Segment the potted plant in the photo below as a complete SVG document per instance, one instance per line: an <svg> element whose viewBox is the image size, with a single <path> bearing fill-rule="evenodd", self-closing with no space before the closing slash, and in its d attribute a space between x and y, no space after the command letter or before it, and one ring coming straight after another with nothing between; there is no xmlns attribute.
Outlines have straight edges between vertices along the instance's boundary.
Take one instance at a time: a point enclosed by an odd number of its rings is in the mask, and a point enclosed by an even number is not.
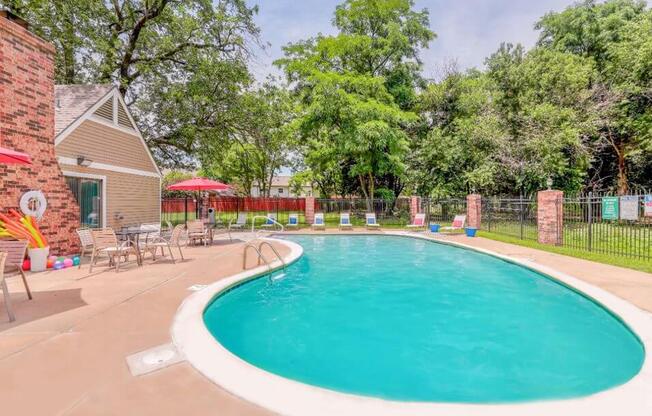
<svg viewBox="0 0 652 416"><path fill-rule="evenodd" d="M0 214L0 237L11 237L20 240L28 240L28 254L30 258L31 270L35 272L44 271L47 269L47 260L49 253L49 247L45 238L40 231L35 219L29 215L22 216L13 209L9 211L9 215Z"/></svg>

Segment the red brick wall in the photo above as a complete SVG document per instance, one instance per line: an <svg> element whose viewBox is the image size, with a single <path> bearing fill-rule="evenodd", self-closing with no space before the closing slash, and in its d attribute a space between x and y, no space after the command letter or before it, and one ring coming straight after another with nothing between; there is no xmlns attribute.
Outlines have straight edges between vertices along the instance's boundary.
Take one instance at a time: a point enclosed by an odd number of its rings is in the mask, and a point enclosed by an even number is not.
<svg viewBox="0 0 652 416"><path fill-rule="evenodd" d="M39 225L48 239L53 254L70 254L78 251L78 242L75 231L79 224L79 209L65 182L55 156L54 135L54 47L13 22L0 17L0 146L28 153L34 164L30 166L0 164L0 210L5 211L9 208L18 208L20 198L25 191L40 190L45 194L48 204L45 214Z"/></svg>
<svg viewBox="0 0 652 416"><path fill-rule="evenodd" d="M309 197L305 197L305 220L307 224L313 224L314 220L315 208L315 198L311 196Z"/></svg>
<svg viewBox="0 0 652 416"><path fill-rule="evenodd" d="M411 196L410 203L410 215L411 219L409 222L414 223L415 216L419 213L420 207L420 198L417 196Z"/></svg>
<svg viewBox="0 0 652 416"><path fill-rule="evenodd" d="M538 242L543 244L558 245L562 244L563 234L563 192L556 190L548 190L544 191L539 191L537 195L537 215L538 237Z"/></svg>
<svg viewBox="0 0 652 416"><path fill-rule="evenodd" d="M481 227L482 206L481 199L481 195L475 194L468 194L467 197L467 222L468 226L473 228L480 229Z"/></svg>

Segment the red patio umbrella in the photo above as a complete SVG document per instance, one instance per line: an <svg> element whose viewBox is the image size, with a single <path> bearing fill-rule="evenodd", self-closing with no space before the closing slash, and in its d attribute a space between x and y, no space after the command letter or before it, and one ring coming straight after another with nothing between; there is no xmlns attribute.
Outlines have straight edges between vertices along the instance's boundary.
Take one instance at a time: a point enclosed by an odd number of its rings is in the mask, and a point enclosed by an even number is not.
<svg viewBox="0 0 652 416"><path fill-rule="evenodd" d="M32 164L30 156L24 153L19 152L12 150L0 147L0 163L7 164Z"/></svg>
<svg viewBox="0 0 652 416"><path fill-rule="evenodd" d="M220 182L205 178L194 178L188 180L182 181L172 185L168 186L167 190L180 191L195 191L199 194L200 191L207 191L212 190L216 191L229 189L232 188L228 185ZM198 218L202 211L199 206L202 202L198 194L198 199L199 203L196 207L196 213Z"/></svg>
<svg viewBox="0 0 652 416"><path fill-rule="evenodd" d="M222 190L226 190L232 188L228 185L220 182L205 178L195 178L176 183L167 187L168 190L179 191L200 191L215 190L217 191Z"/></svg>

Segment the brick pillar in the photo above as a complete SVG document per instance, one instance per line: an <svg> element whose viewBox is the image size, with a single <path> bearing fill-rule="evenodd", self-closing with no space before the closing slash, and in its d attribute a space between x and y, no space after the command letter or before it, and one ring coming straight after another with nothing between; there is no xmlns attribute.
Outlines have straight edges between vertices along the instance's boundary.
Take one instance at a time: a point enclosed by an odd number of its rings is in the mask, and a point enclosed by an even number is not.
<svg viewBox="0 0 652 416"><path fill-rule="evenodd" d="M48 205L39 226L48 240L52 254L57 255L75 253L78 249L78 239L74 230L80 226L79 208L66 183L55 156L54 117L54 46L33 34L24 27L0 15L0 146L30 154L33 165L0 165L0 209L4 212L10 208L18 209L21 196L28 190L39 190L44 193Z"/></svg>
<svg viewBox="0 0 652 416"><path fill-rule="evenodd" d="M311 224L314 222L315 204L315 198L312 196L308 196L306 197L305 198L305 220L307 224Z"/></svg>
<svg viewBox="0 0 652 416"><path fill-rule="evenodd" d="M411 224L412 222L413 224L416 215L420 210L420 197L416 196L411 196L410 205Z"/></svg>
<svg viewBox="0 0 652 416"><path fill-rule="evenodd" d="M482 204L481 199L481 195L477 194L468 194L467 197L467 223L469 227L479 229L481 228Z"/></svg>
<svg viewBox="0 0 652 416"><path fill-rule="evenodd" d="M537 197L537 217L538 239L539 243L554 245L560 245L563 240L563 192L558 190L546 190L544 191L539 191Z"/></svg>

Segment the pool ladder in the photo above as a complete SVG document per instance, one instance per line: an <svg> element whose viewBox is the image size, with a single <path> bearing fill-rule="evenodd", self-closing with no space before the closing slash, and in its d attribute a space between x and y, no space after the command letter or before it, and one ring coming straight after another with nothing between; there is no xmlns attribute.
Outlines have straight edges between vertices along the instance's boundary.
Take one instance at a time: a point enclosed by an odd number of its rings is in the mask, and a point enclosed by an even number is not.
<svg viewBox="0 0 652 416"><path fill-rule="evenodd" d="M269 273L269 278L270 282L274 280L273 277L273 271L270 263L267 259L262 253L262 247L267 246L271 249L277 258L281 263L283 267L284 274L286 270L286 264L283 259L273 245L267 241L261 241L257 246L252 242L247 243L244 248L243 265L243 270L246 269L247 261L247 255L249 251L249 248L253 248L256 253L258 257L258 265L260 265L262 260L267 266Z"/></svg>

